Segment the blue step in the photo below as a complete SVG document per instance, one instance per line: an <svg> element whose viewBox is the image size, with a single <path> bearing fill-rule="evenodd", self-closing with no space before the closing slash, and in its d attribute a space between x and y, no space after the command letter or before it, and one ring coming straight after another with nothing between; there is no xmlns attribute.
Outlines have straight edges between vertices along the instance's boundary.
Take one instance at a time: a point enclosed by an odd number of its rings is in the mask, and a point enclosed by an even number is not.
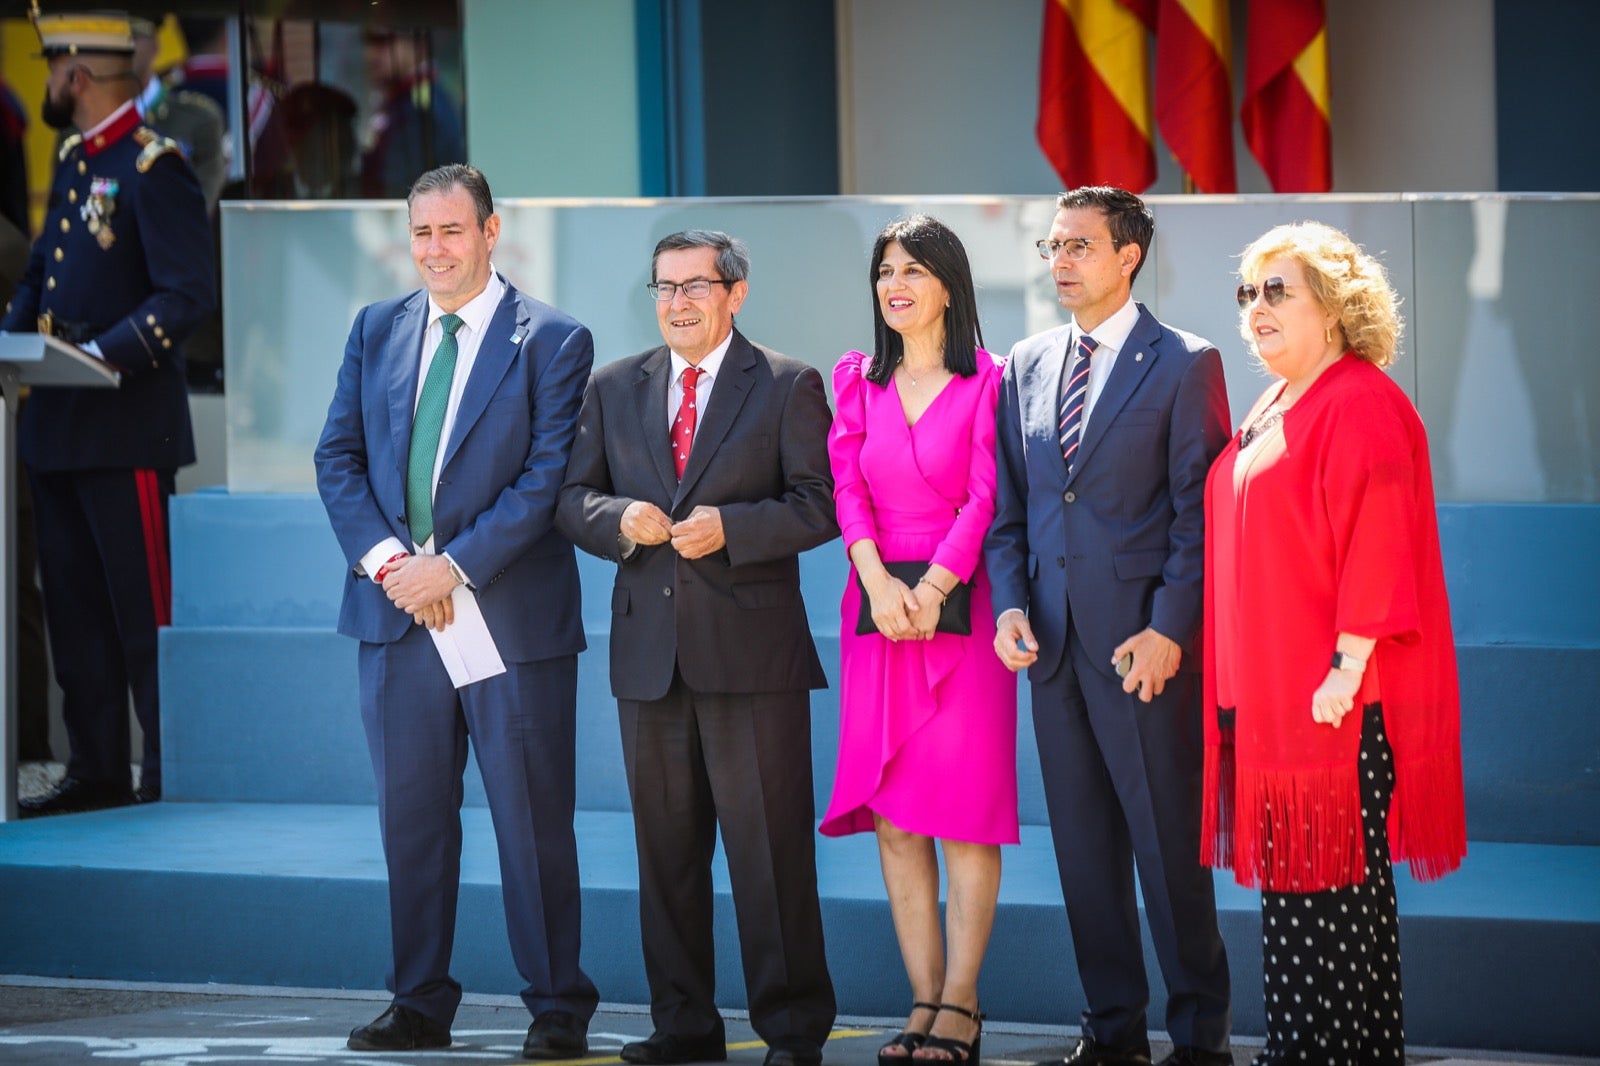
<svg viewBox="0 0 1600 1066"><path fill-rule="evenodd" d="M387 962L387 903L375 808L362 805L168 803L0 826L0 972L91 978L346 988L377 988ZM1600 998L1600 848L1475 843L1462 870L1441 882L1420 886L1399 875L1408 1037L1415 1044L1593 1055L1593 1008ZM1005 849L1000 908L983 978L983 999L992 1016L1009 1021L1073 1025L1082 1007L1047 829L1027 826L1021 846ZM891 1017L902 1010L907 993L870 835L819 842L819 875L829 953L842 1011ZM647 1002L638 940L636 866L629 815L583 810L577 820L584 903L584 963L608 1001ZM463 878L454 972L470 992L515 993L520 984L505 945L497 863L487 810L467 809L464 819ZM1236 1034L1262 1034L1259 898L1218 875L1219 911L1232 965ZM719 859L716 871L719 1003L731 1009L745 1006L726 872ZM1151 1024L1162 1025L1162 996L1156 988Z"/></svg>

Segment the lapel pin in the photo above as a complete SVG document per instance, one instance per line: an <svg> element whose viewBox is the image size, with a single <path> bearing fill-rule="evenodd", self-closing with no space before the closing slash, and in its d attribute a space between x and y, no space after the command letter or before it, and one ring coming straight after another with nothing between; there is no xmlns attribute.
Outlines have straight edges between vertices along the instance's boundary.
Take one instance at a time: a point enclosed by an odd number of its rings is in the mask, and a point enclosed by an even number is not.
<svg viewBox="0 0 1600 1066"><path fill-rule="evenodd" d="M519 331L518 333L513 333L509 341L514 344L521 344L523 338Z"/></svg>
<svg viewBox="0 0 1600 1066"><path fill-rule="evenodd" d="M1143 356L1144 354L1141 350L1140 352L1136 352L1135 359L1136 362L1142 362Z"/></svg>

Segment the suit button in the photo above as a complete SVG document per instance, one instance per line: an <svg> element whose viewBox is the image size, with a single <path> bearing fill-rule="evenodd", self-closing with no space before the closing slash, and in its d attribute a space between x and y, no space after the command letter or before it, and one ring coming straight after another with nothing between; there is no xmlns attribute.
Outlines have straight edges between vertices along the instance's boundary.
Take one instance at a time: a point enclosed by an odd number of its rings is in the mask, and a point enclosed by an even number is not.
<svg viewBox="0 0 1600 1066"><path fill-rule="evenodd" d="M1064 501L1069 504L1075 502L1076 497L1074 492L1070 490L1064 493Z"/></svg>
<svg viewBox="0 0 1600 1066"><path fill-rule="evenodd" d="M1064 557L1057 557L1056 561L1059 568L1064 568L1066 561Z"/></svg>
<svg viewBox="0 0 1600 1066"><path fill-rule="evenodd" d="M404 514L400 514L396 516L396 521L404 526L406 523L406 519Z"/></svg>
<svg viewBox="0 0 1600 1066"><path fill-rule="evenodd" d="M673 589L669 586L662 589L664 597L671 597L673 594Z"/></svg>

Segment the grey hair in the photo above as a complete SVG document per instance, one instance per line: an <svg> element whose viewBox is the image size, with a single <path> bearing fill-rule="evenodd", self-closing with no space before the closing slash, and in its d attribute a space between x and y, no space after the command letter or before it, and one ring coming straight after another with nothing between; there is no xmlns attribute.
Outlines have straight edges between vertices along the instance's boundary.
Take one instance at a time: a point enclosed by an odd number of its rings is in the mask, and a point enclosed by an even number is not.
<svg viewBox="0 0 1600 1066"><path fill-rule="evenodd" d="M656 264L662 252L700 248L711 248L717 251L715 266L722 280L732 282L747 281L750 268L750 255L746 243L721 231L702 229L690 229L671 234L663 238L656 244L652 257L652 281L656 276Z"/></svg>
<svg viewBox="0 0 1600 1066"><path fill-rule="evenodd" d="M437 192L445 192L457 187L465 189L472 198L477 222L480 229L494 212L493 198L486 177L476 168L467 164L453 163L435 168L424 173L412 184L407 196L408 216L417 198L422 195Z"/></svg>

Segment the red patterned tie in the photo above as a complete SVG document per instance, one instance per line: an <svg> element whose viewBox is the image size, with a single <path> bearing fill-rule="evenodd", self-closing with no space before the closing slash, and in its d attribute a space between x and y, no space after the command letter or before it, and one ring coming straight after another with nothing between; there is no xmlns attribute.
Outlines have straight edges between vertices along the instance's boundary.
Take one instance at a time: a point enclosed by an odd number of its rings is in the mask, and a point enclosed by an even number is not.
<svg viewBox="0 0 1600 1066"><path fill-rule="evenodd" d="M697 419L697 405L696 390L698 379L704 372L695 367L687 367L682 374L683 393L677 414L671 429L671 438L675 471L681 482L692 446Z"/></svg>

